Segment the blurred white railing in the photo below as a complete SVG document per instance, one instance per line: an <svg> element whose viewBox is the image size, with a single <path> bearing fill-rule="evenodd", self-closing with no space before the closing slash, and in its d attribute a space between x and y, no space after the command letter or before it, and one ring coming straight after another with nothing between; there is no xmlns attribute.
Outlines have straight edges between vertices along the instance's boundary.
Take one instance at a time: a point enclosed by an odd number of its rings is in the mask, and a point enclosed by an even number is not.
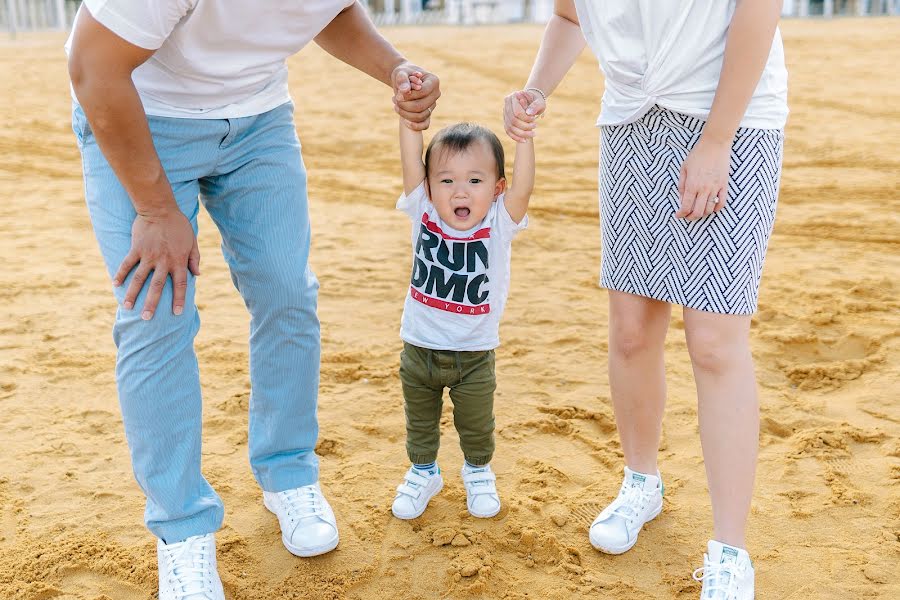
<svg viewBox="0 0 900 600"><path fill-rule="evenodd" d="M467 25L521 22L546 22L552 14L553 0L360 0L368 9L375 23L379 25L408 24L454 24ZM0 0L0 30L6 30L13 36L20 31L70 29L80 0ZM784 0L783 15L800 17L815 16L830 17L840 15L900 15L900 0Z"/></svg>
<svg viewBox="0 0 900 600"><path fill-rule="evenodd" d="M465 25L520 22L546 22L552 13L553 0L360 0L367 7L375 23L379 25L402 24L458 24Z"/></svg>
<svg viewBox="0 0 900 600"><path fill-rule="evenodd" d="M784 0L783 14L786 15L803 17L812 16L832 17L838 15L855 15L859 16L882 15L900 15L900 0Z"/></svg>
<svg viewBox="0 0 900 600"><path fill-rule="evenodd" d="M0 0L0 28L4 29L14 36L17 31L47 30L52 29L66 30L71 27L79 2L71 0Z"/></svg>

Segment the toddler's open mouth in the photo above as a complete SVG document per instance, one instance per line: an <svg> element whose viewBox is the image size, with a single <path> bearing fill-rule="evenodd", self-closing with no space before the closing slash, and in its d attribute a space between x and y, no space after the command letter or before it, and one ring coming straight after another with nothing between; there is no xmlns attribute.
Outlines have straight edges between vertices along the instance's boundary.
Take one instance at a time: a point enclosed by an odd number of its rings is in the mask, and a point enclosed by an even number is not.
<svg viewBox="0 0 900 600"><path fill-rule="evenodd" d="M454 210L455 215L460 219L464 219L468 217L470 213L470 209L466 207L459 207Z"/></svg>

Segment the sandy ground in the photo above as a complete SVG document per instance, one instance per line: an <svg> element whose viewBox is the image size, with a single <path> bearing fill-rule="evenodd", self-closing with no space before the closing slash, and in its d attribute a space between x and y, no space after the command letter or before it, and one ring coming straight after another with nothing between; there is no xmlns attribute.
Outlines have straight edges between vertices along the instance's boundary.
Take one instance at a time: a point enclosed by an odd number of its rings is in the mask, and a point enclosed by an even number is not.
<svg viewBox="0 0 900 600"><path fill-rule="evenodd" d="M596 285L599 257L596 190L597 132L592 126L603 85L592 56L585 54L553 99L537 145L539 170L529 229L514 244L513 282L498 355L498 450L494 463L506 509L487 522L468 517L457 471L461 459L447 404L441 460L449 477L445 490L416 522L400 522L389 514L394 487L406 468L402 404L398 379L398 323L409 274L408 220L392 208L401 185L389 91L310 48L291 61L297 120L310 173L314 238L313 264L322 282L320 305L323 347L320 411L322 478L341 525L342 545L326 557L300 561L286 552L247 465L247 316L220 257L218 233L203 213L199 240L205 268L198 294L205 326L196 338L205 394L203 470L227 503L225 525L218 535L221 573L229 599L314 598L697 598L700 586L690 579L712 530L681 314L675 315L667 343L670 395L660 460L668 491L664 514L647 528L635 550L621 557L600 556L587 543L587 524L618 488L622 464L606 381L606 297ZM900 79L900 19L784 22L791 77L791 109L781 201L751 341L758 364L763 419L759 473L749 537L761 599L900 598L900 393ZM143 497L133 480L116 398L111 323L115 306L83 204L79 159L69 125L69 103L61 36L29 36L0 44L0 186L0 598L12 600L136 600L156 597L155 541L142 526ZM434 124L478 120L500 131L501 99L525 79L540 36L539 27L390 29L386 34L411 57L441 74L445 91ZM365 292L349 294L350 284L365 280Z"/></svg>

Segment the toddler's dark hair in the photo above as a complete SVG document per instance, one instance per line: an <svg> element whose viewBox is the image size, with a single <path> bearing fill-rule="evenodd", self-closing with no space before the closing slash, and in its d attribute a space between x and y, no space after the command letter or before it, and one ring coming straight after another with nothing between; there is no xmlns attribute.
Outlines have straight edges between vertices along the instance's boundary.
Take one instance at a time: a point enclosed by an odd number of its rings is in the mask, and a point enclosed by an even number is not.
<svg viewBox="0 0 900 600"><path fill-rule="evenodd" d="M503 146L497 136L487 128L476 124L464 122L449 126L441 130L431 140L426 151L424 160L426 175L430 172L431 153L436 149L441 152L448 152L452 155L464 151L479 140L485 140L492 150L496 163L498 179L505 177L504 158Z"/></svg>

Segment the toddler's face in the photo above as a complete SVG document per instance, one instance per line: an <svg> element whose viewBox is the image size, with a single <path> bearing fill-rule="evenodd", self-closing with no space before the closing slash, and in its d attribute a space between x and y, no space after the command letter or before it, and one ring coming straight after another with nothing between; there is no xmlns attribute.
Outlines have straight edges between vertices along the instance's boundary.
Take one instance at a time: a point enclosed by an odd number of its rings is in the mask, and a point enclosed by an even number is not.
<svg viewBox="0 0 900 600"><path fill-rule="evenodd" d="M430 198L442 220L456 230L466 230L472 228L483 220L490 208L493 201L504 191L506 183L505 179L498 179L494 156L486 141L478 140L463 151L451 155L438 149L428 179Z"/></svg>

